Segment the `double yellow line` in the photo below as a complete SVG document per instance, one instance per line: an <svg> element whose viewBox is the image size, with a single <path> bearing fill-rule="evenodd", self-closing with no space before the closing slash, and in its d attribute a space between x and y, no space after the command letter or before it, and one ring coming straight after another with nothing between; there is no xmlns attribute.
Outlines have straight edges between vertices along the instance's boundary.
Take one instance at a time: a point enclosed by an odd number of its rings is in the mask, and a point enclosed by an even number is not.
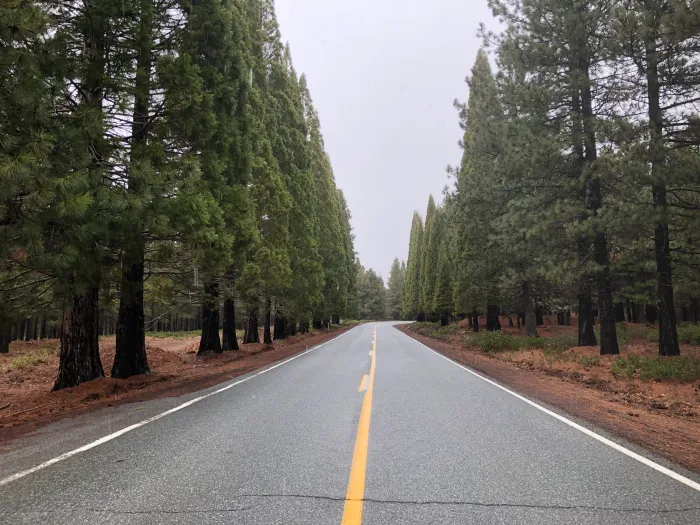
<svg viewBox="0 0 700 525"><path fill-rule="evenodd" d="M376 363L376 327L374 328L371 354L372 358L369 376L364 375L359 390L367 389L364 396L359 422L350 475L343 512L342 525L360 525L362 520L366 467L373 391Z"/></svg>

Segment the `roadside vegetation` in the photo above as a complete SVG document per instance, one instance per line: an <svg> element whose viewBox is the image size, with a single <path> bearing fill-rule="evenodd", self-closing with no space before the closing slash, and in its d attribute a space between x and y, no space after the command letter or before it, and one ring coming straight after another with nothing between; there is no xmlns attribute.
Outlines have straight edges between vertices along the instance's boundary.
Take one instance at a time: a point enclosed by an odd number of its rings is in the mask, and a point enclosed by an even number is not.
<svg viewBox="0 0 700 525"><path fill-rule="evenodd" d="M665 382L692 383L700 380L700 341L691 337L683 342L689 355L675 357L655 356L649 344L656 332L653 327L620 323L617 333L621 352L619 356L608 356L602 361L600 356L590 355L590 347L578 347L576 333L551 333L546 337L528 337L522 331L508 330L472 332L464 323L442 326L438 323L422 322L409 325L409 330L434 339L459 345L467 349L473 349L510 362L528 360L538 369L549 369L555 361L564 362L571 368L589 369L604 367L617 379ZM680 325L679 333L696 334L699 327Z"/></svg>
<svg viewBox="0 0 700 525"><path fill-rule="evenodd" d="M697 174L700 163L700 117L697 106L700 72L700 5L679 0L664 2L583 2L579 6L546 0L495 0L488 2L500 24L496 32L482 26L483 45L467 79L468 99L455 104L463 133L461 161L448 170L452 184L446 188L441 204L429 195L425 211L413 213L401 313L404 318L448 325L456 319L467 319L473 331L480 316L486 316L485 330L496 333L507 323L525 331L527 342L504 335L472 335L469 343L490 352L555 344L538 340L542 317L553 313L559 326L570 326L576 317L575 346L598 346L600 355L618 355L629 341L641 339L655 344L659 356L678 356L682 346L700 342L700 294L700 269L694 233L700 224L700 185ZM440 338L449 332L434 330L431 335ZM569 340L558 343L556 349L572 344Z"/></svg>
<svg viewBox="0 0 700 525"><path fill-rule="evenodd" d="M273 0L247 0L239 2L132 0L59 3L37 0L5 3L0 9L0 353L13 353L21 341L59 339L58 359L53 388L58 390L108 375L120 379L155 371L147 352L146 337L175 338L199 337L195 351L202 355L239 350L241 345L272 344L287 337L337 327L343 318L385 318L385 285L375 273L362 267L355 252L347 202L336 182L306 78L294 68L291 51L280 35ZM115 358L105 370L99 337L115 336ZM34 358L17 356L7 367L31 366Z"/></svg>

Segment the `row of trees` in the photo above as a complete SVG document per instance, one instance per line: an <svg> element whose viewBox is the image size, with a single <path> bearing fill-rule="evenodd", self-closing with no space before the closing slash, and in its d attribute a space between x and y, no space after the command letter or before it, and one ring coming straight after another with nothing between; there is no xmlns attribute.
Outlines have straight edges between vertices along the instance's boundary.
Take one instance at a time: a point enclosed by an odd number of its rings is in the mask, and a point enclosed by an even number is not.
<svg viewBox="0 0 700 525"><path fill-rule="evenodd" d="M368 320L401 319L401 313L406 267L405 263L395 259L391 268L387 288L381 276L371 269L364 269L358 258L356 262L357 304L352 309L358 313L358 319Z"/></svg>
<svg viewBox="0 0 700 525"><path fill-rule="evenodd" d="M295 73L289 49L282 43L272 0L82 0L78 1L18 0L0 5L0 351L7 351L9 335L20 318L39 317L60 328L60 368L54 389L68 387L103 375L98 344L101 309L116 316L116 355L111 375L122 378L149 371L145 342L144 302L157 304L163 316L197 308L202 329L199 353L236 349L236 304L244 305L247 329L244 342L257 342L260 312L266 343L286 335L339 322L342 316L350 316L356 289L355 257L348 206L336 184L306 80ZM223 339L219 336L221 303L223 307Z"/></svg>
<svg viewBox="0 0 700 525"><path fill-rule="evenodd" d="M659 325L659 353L678 356L677 314L685 320L697 320L700 294L697 239L700 222L700 115L700 2L685 0L489 0L489 5L505 29L498 34L481 29L485 50L480 51L468 80L469 98L466 104L456 103L464 131L462 164L448 170L456 181L440 208L430 199L424 223L417 213L413 220L403 305L404 316L440 318L446 324L451 314L486 311L488 328L497 329L500 308L524 315L527 335L536 335L536 304L557 311L577 311L579 345L600 345L601 354L617 354L616 320L645 321ZM491 49L498 68L493 75L487 52ZM599 317L599 336L594 329L595 315Z"/></svg>

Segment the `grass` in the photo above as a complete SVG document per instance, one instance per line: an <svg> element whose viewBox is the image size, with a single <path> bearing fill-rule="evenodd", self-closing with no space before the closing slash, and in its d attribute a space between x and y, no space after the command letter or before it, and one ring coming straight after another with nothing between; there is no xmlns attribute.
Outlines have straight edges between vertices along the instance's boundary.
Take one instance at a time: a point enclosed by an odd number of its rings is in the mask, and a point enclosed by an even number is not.
<svg viewBox="0 0 700 525"><path fill-rule="evenodd" d="M516 351L528 349L542 349L546 356L550 358L555 358L559 357L567 350L577 344L576 337L568 335L559 335L551 338L533 337L526 337L513 335L500 331L493 332L482 332L472 333L465 336L464 340L468 345L475 346L487 353L495 353L509 351Z"/></svg>
<svg viewBox="0 0 700 525"><path fill-rule="evenodd" d="M0 372L4 373L13 370L19 370L47 362L50 357L54 355L55 349L53 345L50 347L39 347L33 352L19 355L10 359L8 364L0 368Z"/></svg>
<svg viewBox="0 0 700 525"><path fill-rule="evenodd" d="M582 356L579 361L580 364L585 368L589 368L600 365L600 358L597 356Z"/></svg>
<svg viewBox="0 0 700 525"><path fill-rule="evenodd" d="M197 337L201 336L201 330L197 330L193 331L185 331L167 332L163 332L147 331L146 336L157 338L174 339L181 339ZM237 338L241 338L245 335L243 330L237 330L236 332Z"/></svg>
<svg viewBox="0 0 700 525"><path fill-rule="evenodd" d="M640 379L651 379L659 381L665 381L692 382L700 379L700 359L686 356L674 357L627 356L618 358L611 368L611 372L617 377L624 377L631 379L636 376Z"/></svg>

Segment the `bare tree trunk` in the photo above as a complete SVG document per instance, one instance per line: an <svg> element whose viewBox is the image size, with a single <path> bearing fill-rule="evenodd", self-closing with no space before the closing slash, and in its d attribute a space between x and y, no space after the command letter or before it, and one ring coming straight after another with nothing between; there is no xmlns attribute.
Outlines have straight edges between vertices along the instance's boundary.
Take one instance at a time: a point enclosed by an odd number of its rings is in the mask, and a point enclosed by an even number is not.
<svg viewBox="0 0 700 525"><path fill-rule="evenodd" d="M47 316L43 314L40 330L40 339L45 339L48 337L47 326Z"/></svg>
<svg viewBox="0 0 700 525"><path fill-rule="evenodd" d="M474 332L478 332L479 328L479 317L478 310L474 309L472 313L472 331Z"/></svg>
<svg viewBox="0 0 700 525"><path fill-rule="evenodd" d="M525 324L526 336L531 337L537 337L537 322L536 315L530 282L528 281L523 281L522 286L522 290L524 302L525 318Z"/></svg>
<svg viewBox="0 0 700 525"><path fill-rule="evenodd" d="M487 331L497 331L501 330L501 327L499 317L499 309L498 305L487 305Z"/></svg>
<svg viewBox="0 0 700 525"><path fill-rule="evenodd" d="M287 334L287 321L284 316L281 315L277 312L274 319L274 340L282 340L286 338Z"/></svg>
<svg viewBox="0 0 700 525"><path fill-rule="evenodd" d="M59 372L53 390L72 387L84 382L103 377L104 373L100 358L98 337L99 319L99 285L93 285L86 288L81 292L73 294L71 304L65 308L61 330Z"/></svg>
<svg viewBox="0 0 700 525"><path fill-rule="evenodd" d="M144 252L145 246L141 238L133 248L124 256L129 258L122 275L121 294L116 330L116 346L115 357L111 373L112 377L125 378L139 374L150 373L146 350L145 337L144 293L143 285L144 269Z"/></svg>
<svg viewBox="0 0 700 525"><path fill-rule="evenodd" d="M0 353L8 353L11 339L11 323L4 319L0 319Z"/></svg>
<svg viewBox="0 0 700 525"><path fill-rule="evenodd" d="M249 310L248 314L246 330L244 338L244 344L256 343L260 342L259 336L258 323L258 308L253 308Z"/></svg>
<svg viewBox="0 0 700 525"><path fill-rule="evenodd" d="M222 350L226 351L231 350L239 350L236 332L235 313L235 299L229 296L224 302L223 333Z"/></svg>
<svg viewBox="0 0 700 525"><path fill-rule="evenodd" d="M624 304L621 302L617 302L614 307L615 309L615 318L616 322L623 322L625 319Z"/></svg>
<svg viewBox="0 0 700 525"><path fill-rule="evenodd" d="M296 319L292 318L290 318L287 322L286 331L286 335L290 337L296 336L297 334L297 323Z"/></svg>
<svg viewBox="0 0 700 525"><path fill-rule="evenodd" d="M263 342L268 345L272 344L271 323L271 315L272 303L271 298L268 298L266 304L264 319L264 327Z"/></svg>
<svg viewBox="0 0 700 525"><path fill-rule="evenodd" d="M219 296L218 283L211 281L204 285L205 297L204 295L201 311L202 323L200 343L198 354L199 355L209 352L220 353L223 351L219 337Z"/></svg>

